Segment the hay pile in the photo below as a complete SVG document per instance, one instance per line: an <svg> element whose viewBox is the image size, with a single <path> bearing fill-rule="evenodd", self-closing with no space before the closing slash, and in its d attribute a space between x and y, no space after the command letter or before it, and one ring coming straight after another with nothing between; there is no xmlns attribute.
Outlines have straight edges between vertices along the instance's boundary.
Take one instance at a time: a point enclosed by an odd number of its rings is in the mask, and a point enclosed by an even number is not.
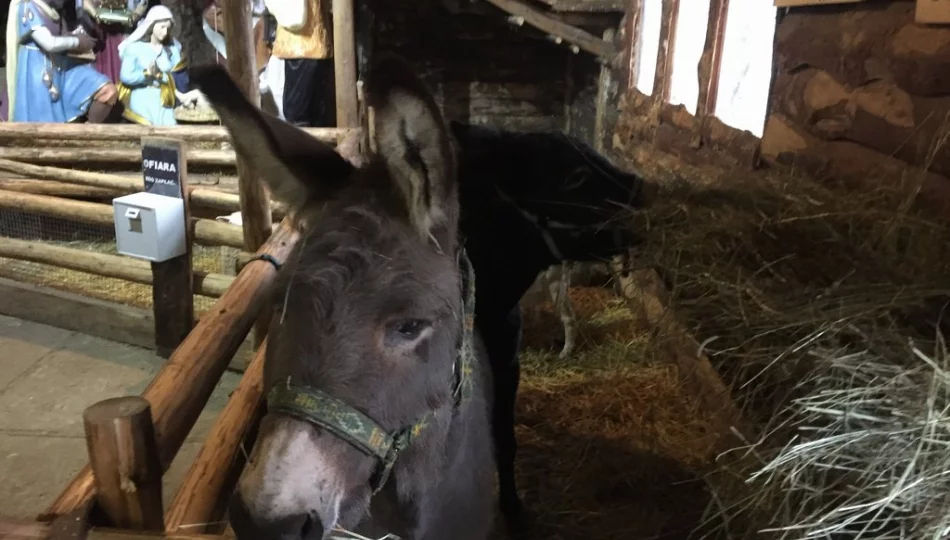
<svg viewBox="0 0 950 540"><path fill-rule="evenodd" d="M597 287L573 287L569 291L576 315L577 345L571 358L558 359L564 332L550 300L524 306L524 334L516 432L519 448L517 467L519 486L534 517L529 539L558 540L575 539L624 540L633 538L684 537L701 518L706 499L701 474L713 456L717 434L709 428L712 419L682 385L676 367L664 361L653 361L648 354L649 341L642 322L623 300L609 290Z"/></svg>
<svg viewBox="0 0 950 540"><path fill-rule="evenodd" d="M656 268L673 291L672 306L725 378L745 415L762 429L751 436L749 446L730 453L708 480L713 496L707 514L706 538L717 534L729 538L942 538L947 534L950 509L950 383L937 321L950 298L950 229L908 202L906 185L857 190L776 174L744 174L729 178L726 187L694 188L670 185L656 208L635 219L645 241L637 250L638 264Z"/></svg>

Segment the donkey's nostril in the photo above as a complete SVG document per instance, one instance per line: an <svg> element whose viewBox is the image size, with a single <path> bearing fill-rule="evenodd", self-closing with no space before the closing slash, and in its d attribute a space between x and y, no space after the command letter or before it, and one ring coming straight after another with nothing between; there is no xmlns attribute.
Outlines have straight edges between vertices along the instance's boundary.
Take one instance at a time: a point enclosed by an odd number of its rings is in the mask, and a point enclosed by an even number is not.
<svg viewBox="0 0 950 540"><path fill-rule="evenodd" d="M255 515L247 506L240 495L236 493L232 498L229 505L229 518L233 529L238 540L319 540L323 538L325 532L319 519L316 515L301 514L286 516L278 516L267 518Z"/></svg>

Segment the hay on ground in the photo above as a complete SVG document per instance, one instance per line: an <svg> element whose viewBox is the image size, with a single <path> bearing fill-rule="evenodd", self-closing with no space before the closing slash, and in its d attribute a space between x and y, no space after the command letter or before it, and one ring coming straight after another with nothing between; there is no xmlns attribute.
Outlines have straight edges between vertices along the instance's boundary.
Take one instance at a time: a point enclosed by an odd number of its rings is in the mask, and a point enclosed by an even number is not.
<svg viewBox="0 0 950 540"><path fill-rule="evenodd" d="M656 268L672 290L671 305L733 389L734 399L760 428L747 447L728 454L708 480L713 497L707 509L707 539L714 529L728 538L932 538L950 516L946 498L947 461L933 458L950 441L945 421L939 430L934 415L946 414L946 389L932 386L947 373L940 354L929 364L910 352L909 339L919 350L934 351L942 307L950 301L950 231L947 226L909 202L906 185L884 185L876 189L854 190L775 173L735 175L725 187L693 188L669 185L655 208L634 218L645 241L636 250L637 264Z"/></svg>

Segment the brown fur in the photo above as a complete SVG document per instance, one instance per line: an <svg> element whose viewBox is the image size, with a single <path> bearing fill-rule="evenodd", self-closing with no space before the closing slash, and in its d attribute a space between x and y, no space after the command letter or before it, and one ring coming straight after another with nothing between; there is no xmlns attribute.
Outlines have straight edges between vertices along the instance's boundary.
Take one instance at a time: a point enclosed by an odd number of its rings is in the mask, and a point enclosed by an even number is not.
<svg viewBox="0 0 950 540"><path fill-rule="evenodd" d="M377 463L344 441L307 423L268 414L231 508L231 521L238 538L319 538L335 525L368 535L390 532L417 540L485 540L492 526L494 509L494 464L489 423L490 382L481 344L477 343L474 397L452 414L453 366L461 333L461 280L456 263L458 207L455 162L445 124L429 92L398 58L381 57L373 70L366 94L376 110L377 154L363 167L354 167L328 147L291 126L251 108L223 72L215 68L195 70L193 77L232 135L237 151L249 159L277 196L292 204L305 227L301 242L282 271L274 299L265 370L265 387L291 380L326 392L369 416L388 431L405 427L432 409L445 412L399 457L388 485L371 500L370 477ZM421 324L419 336L409 330Z"/></svg>

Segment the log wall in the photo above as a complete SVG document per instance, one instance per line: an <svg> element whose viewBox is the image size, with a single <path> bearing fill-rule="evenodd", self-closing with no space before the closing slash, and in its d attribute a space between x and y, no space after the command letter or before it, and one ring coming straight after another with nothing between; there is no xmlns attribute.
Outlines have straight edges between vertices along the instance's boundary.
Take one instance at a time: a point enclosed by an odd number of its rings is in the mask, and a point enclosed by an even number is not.
<svg viewBox="0 0 950 540"><path fill-rule="evenodd" d="M622 111L613 138L612 151L643 167L656 150L697 166L709 161L747 166L773 165L788 166L823 177L850 182L900 181L905 172L923 179L923 190L943 203L950 198L950 147L946 144L950 130L950 25L921 25L914 22L914 0L881 0L850 4L779 9L774 46L773 78L763 139L727 126L712 115L696 118L683 107L660 103L634 89L624 93L618 104Z"/></svg>
<svg viewBox="0 0 950 540"><path fill-rule="evenodd" d="M447 118L475 124L519 130L562 130L565 125L565 99L582 113L571 121L572 130L586 138L592 134L598 69L596 62L590 54L574 54L565 45L556 45L544 34L526 24L519 27L507 22L507 14L485 3L445 2L438 0L419 0L415 2L389 2L377 0L371 3L378 29L373 42L374 52L393 51L407 58L431 87Z"/></svg>

